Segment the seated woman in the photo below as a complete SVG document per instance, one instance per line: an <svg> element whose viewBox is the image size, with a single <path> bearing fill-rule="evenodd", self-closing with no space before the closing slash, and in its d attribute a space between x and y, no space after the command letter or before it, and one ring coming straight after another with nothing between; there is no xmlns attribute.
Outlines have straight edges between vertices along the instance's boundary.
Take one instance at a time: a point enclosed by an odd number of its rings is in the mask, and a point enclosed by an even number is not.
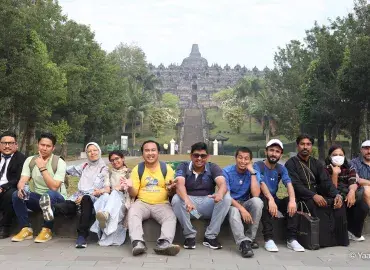
<svg viewBox="0 0 370 270"><path fill-rule="evenodd" d="M123 224L123 220L126 216L127 211L131 203L131 199L127 192L127 185L125 185L126 181L130 181L130 171L125 164L124 156L121 151L114 151L109 153L109 160L111 163L113 168L109 169L109 173L105 177L104 186L105 192L94 204L96 215L96 220L90 230L98 234L100 246L121 245L125 242L127 227Z"/></svg>
<svg viewBox="0 0 370 270"><path fill-rule="evenodd" d="M86 248L87 244L86 239L89 234L90 222L92 218L94 210L94 202L103 194L107 192L104 188L104 180L108 172L108 168L101 157L101 150L98 144L91 142L86 145L85 150L88 161L77 166L69 166L67 169L67 175L76 176L80 178L78 184L78 191L66 200L72 201L76 204L81 213L78 228L77 227L78 237L76 243L76 248Z"/></svg>
<svg viewBox="0 0 370 270"><path fill-rule="evenodd" d="M369 210L370 204L369 197L370 199L370 186L362 187L357 184L357 177L355 169L350 166L346 158L344 149L338 145L334 145L329 148L328 155L325 161L326 165L326 169L330 176L334 185L338 190L346 203L347 209L348 235L350 240L359 241L363 241L366 239L362 236L362 232L365 219Z"/></svg>

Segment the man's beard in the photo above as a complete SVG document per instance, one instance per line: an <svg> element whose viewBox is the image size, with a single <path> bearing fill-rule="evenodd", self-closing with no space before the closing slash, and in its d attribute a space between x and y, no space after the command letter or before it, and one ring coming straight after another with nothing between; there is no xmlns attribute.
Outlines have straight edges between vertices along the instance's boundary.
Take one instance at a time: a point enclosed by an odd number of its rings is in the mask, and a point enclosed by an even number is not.
<svg viewBox="0 0 370 270"><path fill-rule="evenodd" d="M277 158L274 159L276 160L272 160L271 157L267 156L267 159L270 164L274 164L278 163L279 159Z"/></svg>
<svg viewBox="0 0 370 270"><path fill-rule="evenodd" d="M303 149L305 150L300 151L300 155L303 156L309 156L310 154L308 150L307 149Z"/></svg>

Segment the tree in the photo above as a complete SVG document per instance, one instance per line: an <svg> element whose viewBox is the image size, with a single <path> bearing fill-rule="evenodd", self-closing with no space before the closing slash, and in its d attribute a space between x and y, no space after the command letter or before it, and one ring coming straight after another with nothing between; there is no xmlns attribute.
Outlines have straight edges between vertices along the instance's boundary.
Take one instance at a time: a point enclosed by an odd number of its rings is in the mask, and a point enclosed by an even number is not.
<svg viewBox="0 0 370 270"><path fill-rule="evenodd" d="M233 106L231 107L225 108L224 106L223 111L223 115L226 120L227 120L229 125L231 129L232 130L238 134L239 134L244 123L245 119L245 113L243 109L239 106Z"/></svg>
<svg viewBox="0 0 370 270"><path fill-rule="evenodd" d="M141 48L135 45L129 45L124 43L120 43L109 55L114 64L117 64L120 68L122 77L127 77L135 80L139 82L143 83L146 78L148 72L146 58L145 54ZM147 85L150 89L149 83Z"/></svg>
<svg viewBox="0 0 370 270"><path fill-rule="evenodd" d="M140 125L142 128L144 117L150 103L150 98L147 92L143 90L142 86L135 82L129 82L127 99L128 113L128 117L131 121L132 143L133 147L137 146L136 145L136 134L137 120L140 119Z"/></svg>
<svg viewBox="0 0 370 270"><path fill-rule="evenodd" d="M363 35L352 41L350 45L345 52L343 64L339 73L339 81L341 92L342 101L351 118L351 126L350 128L352 140L351 151L352 156L356 156L359 150L360 134L360 128L365 115L367 115L369 109L370 95L369 97L370 82L368 74L370 74L370 37Z"/></svg>
<svg viewBox="0 0 370 270"><path fill-rule="evenodd" d="M30 154L37 124L51 116L53 108L66 101L66 90L65 85L66 81L65 74L58 68L56 64L50 61L45 44L41 42L38 35L35 31L31 30L28 38L29 42L27 47L22 52L14 61L8 61L9 66L11 66L12 72L6 78L6 84L9 85L9 89L12 93L12 104L16 104L15 109L15 113L25 122L26 130L22 145L25 139L26 147L26 155Z"/></svg>
<svg viewBox="0 0 370 270"><path fill-rule="evenodd" d="M173 109L167 108L159 108L155 106L151 107L148 114L149 116L149 122L151 131L154 133L156 138L161 137L159 136L163 134L164 129L167 128L174 127L176 124L178 120L174 115Z"/></svg>
<svg viewBox="0 0 370 270"><path fill-rule="evenodd" d="M60 153L59 154L65 158L67 157L67 136L71 133L72 129L71 128L68 124L66 120L62 120L57 122L56 124L52 123L48 123L47 127L56 137L57 138L57 142L61 145Z"/></svg>

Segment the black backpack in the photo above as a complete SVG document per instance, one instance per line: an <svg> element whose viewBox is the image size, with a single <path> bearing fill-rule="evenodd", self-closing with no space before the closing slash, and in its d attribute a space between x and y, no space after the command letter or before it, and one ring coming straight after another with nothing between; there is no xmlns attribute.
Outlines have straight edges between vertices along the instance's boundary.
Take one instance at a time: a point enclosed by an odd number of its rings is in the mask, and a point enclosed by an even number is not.
<svg viewBox="0 0 370 270"><path fill-rule="evenodd" d="M140 181L142 181L142 177L145 169L145 164L146 163L142 162L138 164L138 173ZM160 162L160 168L164 179L166 178L167 172L167 164L165 162L161 161Z"/></svg>

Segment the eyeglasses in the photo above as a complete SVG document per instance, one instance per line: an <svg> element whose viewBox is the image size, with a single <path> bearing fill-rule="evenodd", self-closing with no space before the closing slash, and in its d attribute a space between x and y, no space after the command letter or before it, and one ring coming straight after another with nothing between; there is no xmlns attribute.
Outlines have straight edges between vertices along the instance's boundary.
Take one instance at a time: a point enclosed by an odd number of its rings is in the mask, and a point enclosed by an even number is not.
<svg viewBox="0 0 370 270"><path fill-rule="evenodd" d="M193 153L192 156L193 158L198 159L200 156L201 158L202 159L206 159L208 156L208 154L203 154Z"/></svg>
<svg viewBox="0 0 370 270"><path fill-rule="evenodd" d="M113 162L117 161L121 159L120 157L116 157L116 158L110 160L111 163L115 163Z"/></svg>
<svg viewBox="0 0 370 270"><path fill-rule="evenodd" d="M2 146L7 146L5 145L13 146L17 143L15 142L0 142Z"/></svg>

